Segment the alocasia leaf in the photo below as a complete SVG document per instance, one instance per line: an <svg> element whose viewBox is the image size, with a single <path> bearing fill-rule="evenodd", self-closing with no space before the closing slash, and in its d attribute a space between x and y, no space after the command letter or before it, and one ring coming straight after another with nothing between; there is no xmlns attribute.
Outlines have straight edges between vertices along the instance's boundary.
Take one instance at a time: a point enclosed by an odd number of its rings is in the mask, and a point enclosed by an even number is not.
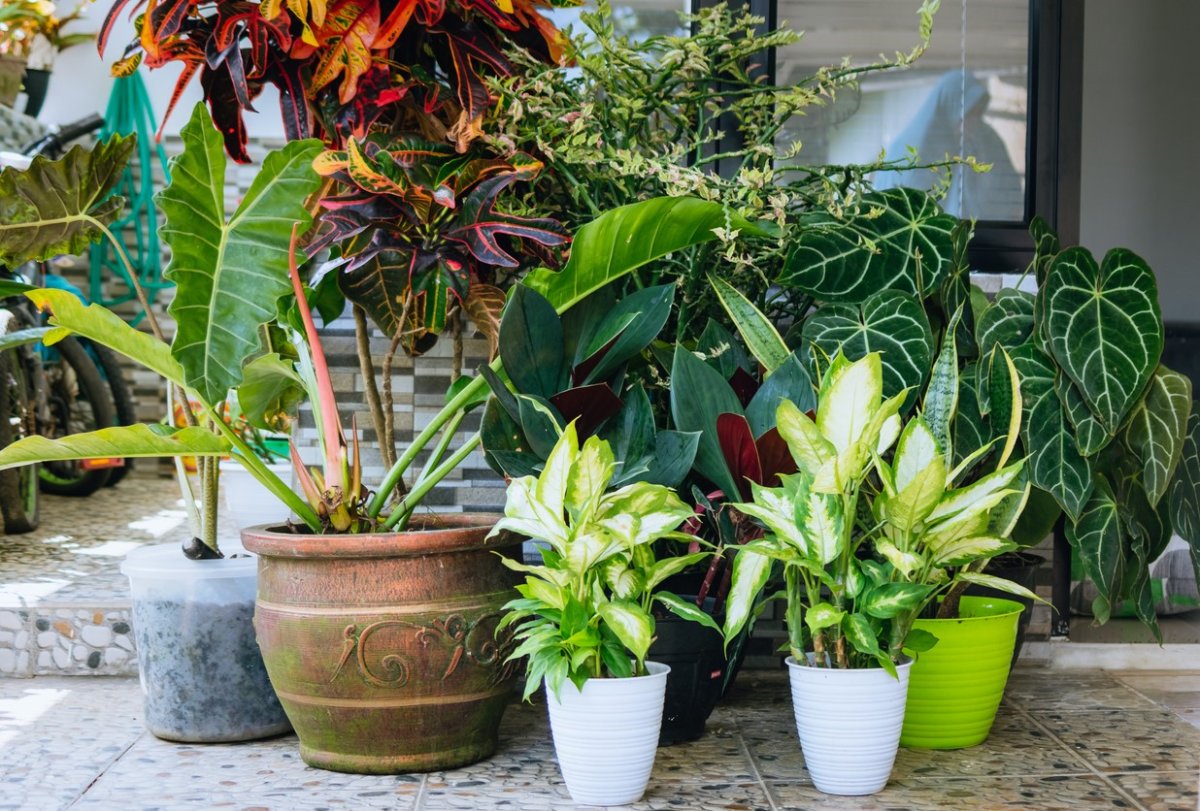
<svg viewBox="0 0 1200 811"><path fill-rule="evenodd" d="M935 347L929 323L921 304L911 295L892 290L880 290L860 305L830 304L822 307L805 321L802 335L810 345L810 362L820 362L824 356L834 357L840 349L849 360L857 360L872 352L880 352L882 357L885 396L891 397L906 389L916 389L922 384L930 367Z"/></svg>
<svg viewBox="0 0 1200 811"><path fill-rule="evenodd" d="M994 346L999 345L1010 351L1028 341L1032 334L1034 323L1034 295L1024 291L1005 287L999 291L994 299L981 316L976 327L976 338L981 357L987 357Z"/></svg>
<svg viewBox="0 0 1200 811"><path fill-rule="evenodd" d="M808 294L820 301L862 302L881 290L893 290L922 297L938 287L950 268L954 251L953 233L958 223L957 219L944 213L927 192L908 188L896 188L865 194L859 203L859 211L842 221L825 214L808 219L778 281L782 286Z"/></svg>
<svg viewBox="0 0 1200 811"><path fill-rule="evenodd" d="M1074 246L1058 254L1050 266L1043 289L1038 293L1044 300L1045 325L1050 354L1079 389L1088 406L1111 433L1117 431L1142 394L1159 361L1163 346L1163 329L1154 274L1142 259L1126 249L1110 250L1099 266L1088 250Z"/></svg>
<svg viewBox="0 0 1200 811"><path fill-rule="evenodd" d="M1077 520L1068 522L1066 528L1067 539L1079 555L1087 575L1097 587L1099 594L1093 604L1093 612L1099 622L1104 623L1108 619L1123 576L1123 534L1118 506L1110 486L1104 476L1096 476L1096 485Z"/></svg>
<svg viewBox="0 0 1200 811"><path fill-rule="evenodd" d="M245 377L238 389L238 404L247 421L253 426L265 430L285 432L289 430L292 417L305 395L302 381L291 362L284 359L277 353L268 353L252 360L244 368Z"/></svg>
<svg viewBox="0 0 1200 811"><path fill-rule="evenodd" d="M0 470L35 462L77 460L93 458L188 456L225 456L231 451L229 441L206 428L190 428L176 429L160 425L134 424L136 425L110 427L91 432L73 434L54 440L36 435L19 440L0 451Z"/></svg>
<svg viewBox="0 0 1200 811"><path fill-rule="evenodd" d="M1090 457L1107 447L1115 435L1111 434L1089 408L1078 388L1065 373L1059 371L1055 378L1055 391L1067 415L1070 424L1074 429L1076 445L1080 453L1086 457Z"/></svg>
<svg viewBox="0 0 1200 811"><path fill-rule="evenodd" d="M1156 506L1167 491L1182 453L1192 406L1192 384L1188 377L1160 365L1151 380L1149 389L1132 414L1127 432L1128 445L1142 462L1142 480L1151 506Z"/></svg>
<svg viewBox="0 0 1200 811"><path fill-rule="evenodd" d="M310 164L320 148L319 141L295 141L268 156L236 211L227 222L224 215L225 161L221 137L198 104L188 125L180 132L186 149L172 163L173 182L156 198L167 220L160 231L173 254L165 275L176 284L176 295L169 309L178 326L171 352L183 367L187 383L211 403L221 402L230 388L242 381L242 364L259 349L259 327L275 318L277 300L291 290L288 272L288 250L293 224L305 228L311 220L304 204L320 183Z"/></svg>
<svg viewBox="0 0 1200 811"><path fill-rule="evenodd" d="M27 171L7 166L0 174L0 264L15 267L28 261L46 259L59 254L79 254L102 235L101 225L109 225L120 214L123 198L109 196L122 173L135 145L133 136L115 136L89 150L77 145L53 162L42 156L35 157Z"/></svg>

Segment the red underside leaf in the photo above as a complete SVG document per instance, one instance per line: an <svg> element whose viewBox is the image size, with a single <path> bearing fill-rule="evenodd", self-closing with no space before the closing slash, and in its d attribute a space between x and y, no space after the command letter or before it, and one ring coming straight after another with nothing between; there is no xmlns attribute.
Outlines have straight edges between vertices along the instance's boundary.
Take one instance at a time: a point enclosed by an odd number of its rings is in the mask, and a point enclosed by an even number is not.
<svg viewBox="0 0 1200 811"><path fill-rule="evenodd" d="M568 423L578 419L577 430L581 441L593 435L602 424L621 409L622 403L607 384L595 384L566 390L551 397L551 402Z"/></svg>
<svg viewBox="0 0 1200 811"><path fill-rule="evenodd" d="M762 467L753 435L747 419L742 414L724 413L718 416L716 423L718 440L725 460L744 498L748 500L751 496L749 481L761 483L763 478Z"/></svg>
<svg viewBox="0 0 1200 811"><path fill-rule="evenodd" d="M798 469L796 462L786 444L776 428L772 427L756 440L756 445L762 471L762 479L759 483L768 487L775 487L780 485L780 476L795 473Z"/></svg>

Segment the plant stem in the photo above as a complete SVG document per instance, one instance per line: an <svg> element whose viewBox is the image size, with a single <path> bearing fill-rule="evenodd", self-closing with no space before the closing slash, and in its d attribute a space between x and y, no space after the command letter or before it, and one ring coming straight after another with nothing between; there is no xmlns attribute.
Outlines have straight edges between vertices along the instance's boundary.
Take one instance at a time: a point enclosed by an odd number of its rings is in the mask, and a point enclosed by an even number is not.
<svg viewBox="0 0 1200 811"><path fill-rule="evenodd" d="M383 442L385 419L370 349L370 328L367 322L365 310L356 304L352 308L355 323L356 341L356 351L364 384L365 395L374 428L380 443L382 460L385 467L390 467L395 461L395 446Z"/></svg>
<svg viewBox="0 0 1200 811"><path fill-rule="evenodd" d="M477 431L460 448L413 488L404 498L394 511L389 515L384 524L385 528L401 531L406 527L413 510L421 502L422 498L481 444L481 436Z"/></svg>
<svg viewBox="0 0 1200 811"><path fill-rule="evenodd" d="M415 487L426 479L441 461L460 424L466 416L466 411L459 411L451 420L446 427L414 483Z"/></svg>
<svg viewBox="0 0 1200 811"><path fill-rule="evenodd" d="M217 527L219 472L219 457L200 457L200 464L203 531L201 541L215 551L219 551L219 546L217 538Z"/></svg>

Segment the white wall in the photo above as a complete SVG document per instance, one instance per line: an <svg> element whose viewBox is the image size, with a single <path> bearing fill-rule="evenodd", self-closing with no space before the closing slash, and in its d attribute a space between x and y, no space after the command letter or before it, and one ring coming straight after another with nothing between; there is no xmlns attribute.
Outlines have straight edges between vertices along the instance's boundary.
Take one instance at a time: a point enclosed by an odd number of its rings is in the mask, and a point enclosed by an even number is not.
<svg viewBox="0 0 1200 811"><path fill-rule="evenodd" d="M1081 155L1081 242L1099 256L1111 247L1124 246L1142 255L1158 275L1164 319L1200 322L1200 253L1195 236L1200 228L1200 156L1196 155L1200 125L1200 74L1194 61L1200 26L1200 4L1191 0L1086 0L1085 15L1083 117Z"/></svg>
<svg viewBox="0 0 1200 811"><path fill-rule="evenodd" d="M55 64L49 92L39 119L49 123L64 123L81 118L92 112L103 113L107 105L113 80L110 75L110 65L121 57L124 47L134 37L132 25L123 18L115 28L110 38L105 56L102 60L93 45L80 45L60 53ZM269 85L255 102L258 113L245 114L249 137L284 137L276 90ZM142 77L146 82L156 116L161 120L183 65L174 63L152 71L141 69ZM179 129L187 120L195 103L201 98L198 73L194 78L185 96L180 99L166 130L166 134L177 134ZM68 30L81 31L97 29L111 4L110 0L97 0L85 19Z"/></svg>

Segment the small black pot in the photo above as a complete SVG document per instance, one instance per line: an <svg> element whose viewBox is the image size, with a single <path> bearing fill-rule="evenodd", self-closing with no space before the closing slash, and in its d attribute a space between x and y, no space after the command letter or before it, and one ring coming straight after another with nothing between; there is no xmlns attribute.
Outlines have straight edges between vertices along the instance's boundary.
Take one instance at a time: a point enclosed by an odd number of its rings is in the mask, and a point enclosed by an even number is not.
<svg viewBox="0 0 1200 811"><path fill-rule="evenodd" d="M659 742L660 746L699 739L705 731L706 723L722 693L726 664L722 635L710 628L669 614L656 617L656 638L648 653L647 659L669 665L671 669L667 682L662 725ZM706 603L706 609L711 609L711 597Z"/></svg>
<svg viewBox="0 0 1200 811"><path fill-rule="evenodd" d="M31 117L35 117L39 114L47 95L51 72L44 69L27 68L24 75L23 88L27 96L24 114Z"/></svg>
<svg viewBox="0 0 1200 811"><path fill-rule="evenodd" d="M1020 551L1006 553L993 559L986 568L984 573L1012 581L1032 591L1036 591L1036 574L1038 569L1046 563L1046 558L1033 553ZM1025 606L1019 618L1016 642L1010 667L1015 665L1020 654L1029 624L1033 603L1032 599L985 587L973 585L966 590L965 595L995 597L1016 601Z"/></svg>

